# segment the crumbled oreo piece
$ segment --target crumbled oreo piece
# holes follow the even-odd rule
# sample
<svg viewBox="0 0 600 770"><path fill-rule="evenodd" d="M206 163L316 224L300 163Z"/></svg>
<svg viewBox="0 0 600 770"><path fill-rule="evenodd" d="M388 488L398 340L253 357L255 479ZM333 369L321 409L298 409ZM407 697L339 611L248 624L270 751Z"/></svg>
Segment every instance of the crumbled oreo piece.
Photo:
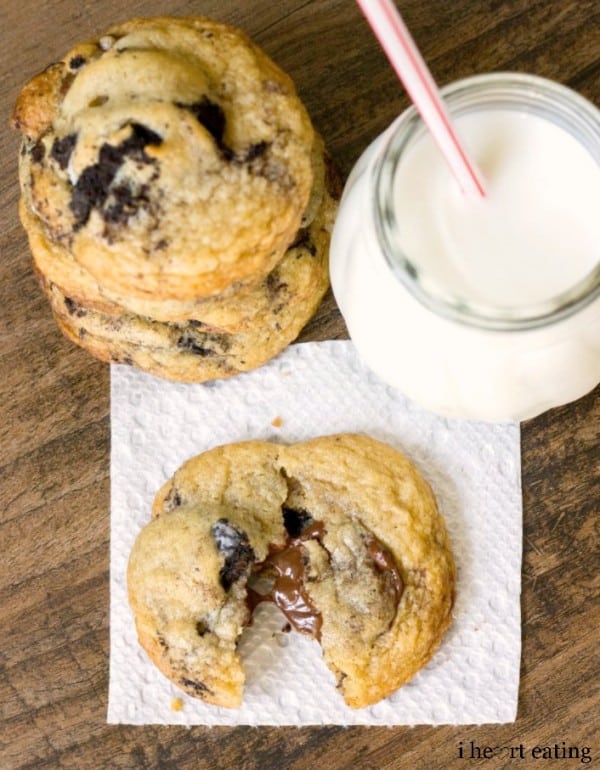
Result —
<svg viewBox="0 0 600 770"><path fill-rule="evenodd" d="M176 103L177 107L190 111L204 128L210 133L219 148L221 148L226 124L226 120L224 112L218 104L212 101L204 95L201 100L192 104Z"/></svg>
<svg viewBox="0 0 600 770"><path fill-rule="evenodd" d="M176 344L181 349L203 357L221 355L227 352L231 346L231 337L224 333L209 333L201 331L195 332L196 323L188 323L189 328L185 329L179 337Z"/></svg>
<svg viewBox="0 0 600 770"><path fill-rule="evenodd" d="M255 554L249 543L247 534L234 525L225 518L221 518L212 525L211 532L218 550L224 557L224 563L219 573L220 583L227 592L240 577L248 574L250 567L255 560Z"/></svg>
<svg viewBox="0 0 600 770"><path fill-rule="evenodd" d="M124 225L131 216L135 215L141 206L149 203L148 190L147 185L143 185L137 193L132 190L127 184L121 184L112 188L110 194L112 202L102 213L104 221L111 224Z"/></svg>
<svg viewBox="0 0 600 770"><path fill-rule="evenodd" d="M56 138L53 143L50 154L53 159L58 163L61 169L65 170L67 167L72 153L75 146L77 137L75 133L73 133L61 138Z"/></svg>
<svg viewBox="0 0 600 770"><path fill-rule="evenodd" d="M162 138L155 132L145 126L132 122L130 135L118 145L103 144L100 150L98 162L84 169L73 189L70 206L76 220L76 227L81 227L86 223L93 208L102 206L111 192L111 186L118 171L127 156L140 162L147 163L154 163L153 159L146 154L145 147L149 145L156 146L162 144ZM114 215L118 217L118 208Z"/></svg>

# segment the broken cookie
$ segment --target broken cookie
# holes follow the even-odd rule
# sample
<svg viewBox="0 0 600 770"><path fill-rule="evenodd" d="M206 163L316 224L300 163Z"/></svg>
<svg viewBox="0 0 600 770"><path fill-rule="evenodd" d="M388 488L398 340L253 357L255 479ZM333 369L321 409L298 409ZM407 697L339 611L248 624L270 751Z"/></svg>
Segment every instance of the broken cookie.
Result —
<svg viewBox="0 0 600 770"><path fill-rule="evenodd" d="M406 683L432 656L450 622L454 593L455 570L445 526L430 488L412 463L397 450L366 436L342 433L287 446L266 442L244 442L217 447L186 462L158 492L153 507L153 519L140 533L131 554L128 571L129 596L140 642L157 666L176 684L190 694L217 705L233 707L241 705L244 679L243 662L237 652L238 641L258 602L274 601L294 629L319 641L325 662L335 674L338 688L348 705L356 709L375 703Z"/></svg>

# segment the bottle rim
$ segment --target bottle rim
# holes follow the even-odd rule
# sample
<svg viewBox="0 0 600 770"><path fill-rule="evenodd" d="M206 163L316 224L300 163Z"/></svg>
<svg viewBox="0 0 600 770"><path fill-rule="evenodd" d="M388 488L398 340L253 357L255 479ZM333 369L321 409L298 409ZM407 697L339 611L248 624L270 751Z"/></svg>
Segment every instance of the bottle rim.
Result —
<svg viewBox="0 0 600 770"><path fill-rule="evenodd" d="M600 296L600 254L595 267L578 282L560 293L541 302L527 305L501 306L487 305L424 283L424 274L399 247L398 228L393 199L394 181L397 168L412 140L426 130L414 106L410 106L397 120L385 147L373 168L374 184L373 208L375 231L385 259L393 274L418 301L436 314L469 326L501 331L522 330L548 325L574 314ZM600 165L600 111L590 102L569 88L541 77L519 73L501 72L473 76L457 81L440 90L451 116L483 108L516 109L537 114L556 123L574 136Z"/></svg>

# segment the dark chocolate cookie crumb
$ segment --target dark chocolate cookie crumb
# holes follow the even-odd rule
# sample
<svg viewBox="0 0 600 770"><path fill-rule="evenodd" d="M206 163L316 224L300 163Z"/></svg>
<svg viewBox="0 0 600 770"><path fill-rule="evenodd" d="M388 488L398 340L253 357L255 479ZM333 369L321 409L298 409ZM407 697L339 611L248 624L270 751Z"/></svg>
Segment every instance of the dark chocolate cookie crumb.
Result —
<svg viewBox="0 0 600 770"><path fill-rule="evenodd" d="M269 293L269 296L273 299L281 292L288 288L288 284L280 278L277 272L273 271L266 276L265 285Z"/></svg>
<svg viewBox="0 0 600 770"><path fill-rule="evenodd" d="M210 689L203 683L199 681L192 680L188 678L182 677L180 680L181 685L187 688L192 689L198 694L205 693L211 693Z"/></svg>
<svg viewBox="0 0 600 770"><path fill-rule="evenodd" d="M165 497L164 507L165 511L169 512L180 506L182 502L181 496L179 492L175 486L172 486L166 498Z"/></svg>
<svg viewBox="0 0 600 770"><path fill-rule="evenodd" d="M64 299L64 303L65 307L69 314L81 318L87 315L87 311L83 308L75 301L71 298L65 295Z"/></svg>
<svg viewBox="0 0 600 770"><path fill-rule="evenodd" d="M33 146L31 153L31 157L33 161L37 163L41 163L45 156L45 147L41 140L38 140Z"/></svg>
<svg viewBox="0 0 600 770"><path fill-rule="evenodd" d="M317 251L316 247L312 241L310 236L310 232L309 228L300 228L297 233L295 239L289 248L305 248L313 257L316 255Z"/></svg>
<svg viewBox="0 0 600 770"><path fill-rule="evenodd" d="M247 149L242 159L246 162L250 162L257 158L261 157L266 151L268 147L268 143L266 141L262 141L257 143L251 144Z"/></svg>
<svg viewBox="0 0 600 770"><path fill-rule="evenodd" d="M76 70L80 68L85 64L86 60L82 55L76 55L70 59L69 63L70 69Z"/></svg>
<svg viewBox="0 0 600 770"><path fill-rule="evenodd" d="M299 537L314 521L312 515L304 509L296 509L283 505L282 508L282 513L284 521L284 526L288 534L293 538Z"/></svg>
<svg viewBox="0 0 600 770"><path fill-rule="evenodd" d="M216 351L210 347L203 345L191 332L185 332L177 339L177 346L184 350L203 357L207 357L216 355Z"/></svg>
<svg viewBox="0 0 600 770"><path fill-rule="evenodd" d="M200 620L196 622L196 631L200 637L204 636L209 630L208 626L207 625L203 620Z"/></svg>
<svg viewBox="0 0 600 770"><path fill-rule="evenodd" d="M212 524L211 532L218 550L224 557L224 563L219 573L221 585L227 591L239 578L248 573L250 567L256 558L253 550L249 543L247 534L229 522L225 517Z"/></svg>

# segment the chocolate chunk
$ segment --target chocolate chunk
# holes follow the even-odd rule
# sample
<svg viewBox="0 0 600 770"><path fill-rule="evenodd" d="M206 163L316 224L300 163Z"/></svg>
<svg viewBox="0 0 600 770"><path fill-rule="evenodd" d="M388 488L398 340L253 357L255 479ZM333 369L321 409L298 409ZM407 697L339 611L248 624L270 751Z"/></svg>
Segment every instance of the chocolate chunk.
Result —
<svg viewBox="0 0 600 770"><path fill-rule="evenodd" d="M296 509L283 505L282 510L285 528L290 537L297 538L312 524L314 520L311 514L305 510L301 509Z"/></svg>
<svg viewBox="0 0 600 770"><path fill-rule="evenodd" d="M76 133L71 133L60 139L56 138L54 141L51 150L51 157L56 160L62 170L67 168L71 155L76 143Z"/></svg>
<svg viewBox="0 0 600 770"><path fill-rule="evenodd" d="M187 688L192 689L199 694L205 692L211 693L209 688L203 683L199 681L192 680L188 678L182 677L180 680L181 685Z"/></svg>
<svg viewBox="0 0 600 770"><path fill-rule="evenodd" d="M373 535L369 535L365 540L366 547L369 555L373 561L375 569L383 576L388 589L393 596L397 607L404 589L404 583L399 571L398 566L394 557L390 550Z"/></svg>
<svg viewBox="0 0 600 770"><path fill-rule="evenodd" d="M249 568L256 558L248 539L247 534L232 524L226 518L222 518L213 524L211 530L216 546L220 553L224 555L224 563L219 573L221 585L227 591L239 578L248 573Z"/></svg>
<svg viewBox="0 0 600 770"><path fill-rule="evenodd" d="M70 206L76 220L76 227L81 227L86 223L93 208L102 206L111 192L110 187L119 169L127 156L145 163L154 163L153 159L146 154L145 147L149 145L158 145L162 144L162 138L152 130L140 124L134 123L131 126L131 134L118 145L103 144L100 150L98 162L84 169L76 183L73 190ZM112 216L118 217L120 209L118 205Z"/></svg>
<svg viewBox="0 0 600 770"><path fill-rule="evenodd" d="M69 64L70 68L74 70L78 69L85 64L86 60L82 55L76 55L70 59Z"/></svg>

